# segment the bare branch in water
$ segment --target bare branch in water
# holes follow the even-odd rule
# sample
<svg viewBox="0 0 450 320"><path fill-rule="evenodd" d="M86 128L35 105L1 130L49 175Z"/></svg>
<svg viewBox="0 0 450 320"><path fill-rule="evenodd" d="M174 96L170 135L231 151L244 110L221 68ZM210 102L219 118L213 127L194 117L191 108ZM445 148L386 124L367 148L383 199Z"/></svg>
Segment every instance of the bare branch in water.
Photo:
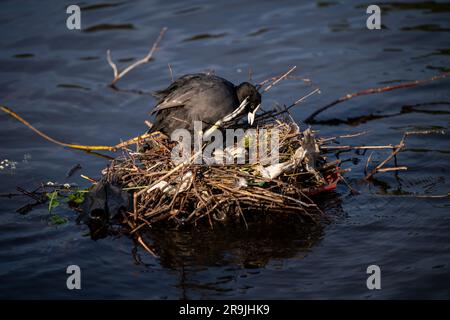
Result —
<svg viewBox="0 0 450 320"><path fill-rule="evenodd" d="M118 72L117 65L112 61L111 54L110 50L108 48L107 53L107 59L108 63L111 67L113 69L113 73L114 79L117 79L118 77Z"/></svg>
<svg viewBox="0 0 450 320"><path fill-rule="evenodd" d="M154 43L149 52L145 57L133 63L121 71L119 72L116 64L112 61L111 54L110 50L107 50L107 60L109 64L113 70L114 77L110 85L113 86L122 78L128 73L132 70L140 65L144 64L149 62L153 56L154 52L158 49L159 44L162 39L168 28L164 26L161 30L159 35L157 39Z"/></svg>
<svg viewBox="0 0 450 320"><path fill-rule="evenodd" d="M405 132L399 144L395 147L390 155L373 169L372 171L365 176L364 180L368 180L375 174L379 172L395 171L400 170L407 170L407 167L403 166L397 166L393 168L383 168L388 162L395 158L398 153L405 147L407 138L412 135L416 135L439 134L443 134L446 132L443 130L425 130L421 131L413 131Z"/></svg>

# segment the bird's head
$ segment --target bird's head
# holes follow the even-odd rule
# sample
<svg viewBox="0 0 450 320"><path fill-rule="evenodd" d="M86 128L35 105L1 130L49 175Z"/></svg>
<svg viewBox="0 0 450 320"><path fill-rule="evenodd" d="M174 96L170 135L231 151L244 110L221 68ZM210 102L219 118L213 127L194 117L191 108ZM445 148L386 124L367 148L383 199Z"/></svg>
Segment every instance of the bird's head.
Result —
<svg viewBox="0 0 450 320"><path fill-rule="evenodd" d="M248 122L251 126L254 123L255 115L260 106L261 102L261 95L258 91L255 86L248 82L244 82L237 86L236 91L239 102L240 104L246 98L248 97L248 103L245 109L248 115Z"/></svg>

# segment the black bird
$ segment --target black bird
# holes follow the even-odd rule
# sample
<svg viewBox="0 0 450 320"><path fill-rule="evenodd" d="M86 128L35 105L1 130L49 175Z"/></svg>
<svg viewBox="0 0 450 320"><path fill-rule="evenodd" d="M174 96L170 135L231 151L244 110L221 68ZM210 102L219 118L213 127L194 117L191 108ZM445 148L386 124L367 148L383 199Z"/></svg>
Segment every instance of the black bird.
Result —
<svg viewBox="0 0 450 320"><path fill-rule="evenodd" d="M156 113L156 120L149 132L159 131L169 136L175 130L180 128L193 131L193 121L203 121L203 130L207 130L207 128L215 123L238 108L245 98L248 98L248 102L244 110L241 115L248 114L248 123L253 124L255 114L261 102L261 95L253 85L247 82L244 82L237 86L222 78L214 75L204 74L191 74L183 76L176 80L166 89L158 91L153 94L158 101L151 114Z"/></svg>

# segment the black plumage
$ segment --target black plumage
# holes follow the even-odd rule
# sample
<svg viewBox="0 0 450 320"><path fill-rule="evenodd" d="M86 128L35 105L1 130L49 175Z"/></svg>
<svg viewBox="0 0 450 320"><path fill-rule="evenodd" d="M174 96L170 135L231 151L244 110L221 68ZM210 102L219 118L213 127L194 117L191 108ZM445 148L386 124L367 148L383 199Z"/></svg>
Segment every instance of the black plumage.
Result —
<svg viewBox="0 0 450 320"><path fill-rule="evenodd" d="M150 132L159 131L169 136L175 129L187 129L193 131L193 121L202 121L204 130L235 110L247 96L249 102L240 116L249 113L249 122L253 122L254 115L261 102L261 96L255 87L247 81L236 86L227 80L214 75L204 74L189 74L181 77L173 82L168 88L154 93L155 97L158 101L151 113L156 113L156 120Z"/></svg>

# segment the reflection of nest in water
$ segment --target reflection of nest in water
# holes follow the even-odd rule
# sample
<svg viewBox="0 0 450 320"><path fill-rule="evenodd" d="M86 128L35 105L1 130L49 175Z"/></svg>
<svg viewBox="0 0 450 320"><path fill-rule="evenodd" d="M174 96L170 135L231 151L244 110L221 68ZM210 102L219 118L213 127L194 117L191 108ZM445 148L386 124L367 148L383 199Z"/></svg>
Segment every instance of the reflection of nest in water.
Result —
<svg viewBox="0 0 450 320"><path fill-rule="evenodd" d="M300 224L295 216L286 216L271 224L264 221L248 221L250 233L243 224L233 223L225 227L205 228L193 228L188 230L176 231L159 228L148 229L141 234L146 243L152 243L155 252L160 258L161 264L166 267L175 268L192 265L199 266L240 265L246 268L253 268L264 267L271 259L283 259L304 256L316 245L323 235L323 224ZM336 198L330 193L331 198L324 196L324 202L329 202ZM141 256L135 256L137 262L144 263Z"/></svg>
<svg viewBox="0 0 450 320"><path fill-rule="evenodd" d="M273 129L278 129L279 139L279 162L272 164L264 164L267 159L261 158L254 165L245 160L245 164L199 165L191 162L177 165L172 161L171 147L175 144L160 137L153 137L145 141L150 147L144 152L131 152L125 148L122 156L113 160L105 173L107 181L117 184L132 194L133 200L132 208L125 215L127 224L133 229L167 223L172 227L178 227L186 225L196 225L203 222L212 226L216 223L224 223L233 220L247 224L247 220L261 219L269 222L271 216L295 215L303 222L319 222L323 216L322 212L312 200L310 196L334 189L339 178L339 169L336 162L328 162L320 152L321 140L315 138L313 133L309 128L302 132L295 123L273 119L259 124L256 135L245 136L241 145L247 158L252 141L258 148L262 141L266 143ZM232 150L224 151L235 155L237 148L237 143Z"/></svg>

